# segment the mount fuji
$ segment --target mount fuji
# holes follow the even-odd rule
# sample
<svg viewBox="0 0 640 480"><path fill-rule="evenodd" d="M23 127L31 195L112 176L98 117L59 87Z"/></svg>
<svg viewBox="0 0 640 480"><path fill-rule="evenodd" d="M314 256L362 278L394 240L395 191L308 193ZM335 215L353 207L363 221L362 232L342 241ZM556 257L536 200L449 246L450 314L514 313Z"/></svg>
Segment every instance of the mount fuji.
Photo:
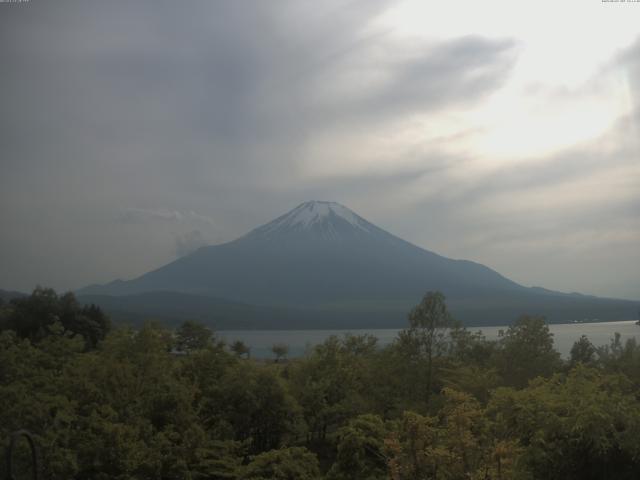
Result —
<svg viewBox="0 0 640 480"><path fill-rule="evenodd" d="M341 204L323 201L310 201L233 241L220 245L208 246L130 281L115 281L105 285L86 287L78 292L80 299L102 305L105 309L130 318L148 316L159 318L195 318L211 322L218 328L339 328L404 326L408 309L419 301L425 291L438 290L444 293L453 314L467 324L487 325L508 323L524 313L541 314L556 322L590 319L613 320L633 318L636 306L634 302L563 293L519 285L486 266L471 261L449 259L409 243L374 225Z"/></svg>

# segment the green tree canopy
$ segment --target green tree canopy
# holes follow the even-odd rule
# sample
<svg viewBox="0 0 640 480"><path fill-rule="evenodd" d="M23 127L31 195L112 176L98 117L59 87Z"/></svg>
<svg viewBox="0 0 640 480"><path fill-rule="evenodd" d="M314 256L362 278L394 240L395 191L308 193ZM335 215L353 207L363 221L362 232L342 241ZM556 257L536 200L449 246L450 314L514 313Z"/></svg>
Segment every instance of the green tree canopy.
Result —
<svg viewBox="0 0 640 480"><path fill-rule="evenodd" d="M570 364L574 366L579 363L590 365L594 363L596 354L596 348L589 340L586 335L582 335L573 345L570 352Z"/></svg>
<svg viewBox="0 0 640 480"><path fill-rule="evenodd" d="M194 321L186 320L177 328L175 333L176 341L175 345L178 350L184 352L190 352L203 349L212 346L213 338L213 332L203 324Z"/></svg>
<svg viewBox="0 0 640 480"><path fill-rule="evenodd" d="M0 328L14 330L19 337L28 339L33 342L37 342L54 333L54 325L58 324L62 326L64 330L72 335L79 335L83 337L87 348L95 348L100 341L104 339L111 327L109 319L97 305L85 305L81 306L71 291L59 297L53 289L38 287L28 297L12 299L9 306L4 308Z"/></svg>
<svg viewBox="0 0 640 480"><path fill-rule="evenodd" d="M574 480L603 479L607 478L626 479L638 478L640 471L640 446L637 440L640 436L640 406L637 401L636 392L629 380L621 375L610 375L583 365L579 365L565 376L559 373L547 379L539 378L531 382L530 387L520 390L501 388L496 391L489 405L488 416L496 419L497 430L515 434L524 448L523 460L534 478Z"/></svg>
<svg viewBox="0 0 640 480"><path fill-rule="evenodd" d="M389 432L383 420L378 415L366 414L351 419L348 424L337 431L337 452L336 459L327 475L327 480L349 480L355 478L360 478L370 480L384 480L388 478L387 458L385 452L385 440Z"/></svg>
<svg viewBox="0 0 640 480"><path fill-rule="evenodd" d="M238 480L320 480L321 476L316 456L305 448L301 447L291 447L277 450L272 450L261 454L254 457L250 463L241 469L238 476Z"/></svg>
<svg viewBox="0 0 640 480"><path fill-rule="evenodd" d="M428 400L432 392L432 388L434 364L434 358L443 355L450 346L450 330L458 325L449 312L446 305L444 295L439 292L427 292L419 304L413 308L409 314L409 328L400 332L398 339L398 346L414 361L424 366L425 374L425 398Z"/></svg>
<svg viewBox="0 0 640 480"><path fill-rule="evenodd" d="M560 355L554 348L553 341L553 335L542 317L534 317L525 315L521 317L503 333L499 341L500 349L497 360L499 372L508 385L519 387L524 387L528 381L538 376L549 376L561 366Z"/></svg>

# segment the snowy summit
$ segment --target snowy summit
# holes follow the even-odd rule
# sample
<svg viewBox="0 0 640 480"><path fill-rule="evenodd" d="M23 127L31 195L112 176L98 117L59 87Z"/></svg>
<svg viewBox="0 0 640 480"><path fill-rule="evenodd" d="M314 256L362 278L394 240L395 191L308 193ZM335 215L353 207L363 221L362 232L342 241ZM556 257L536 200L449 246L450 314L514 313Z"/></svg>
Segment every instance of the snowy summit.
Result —
<svg viewBox="0 0 640 480"><path fill-rule="evenodd" d="M323 201L310 201L302 204L283 216L273 222L278 226L297 227L308 229L319 223L330 220L334 217L340 218L346 221L353 226L368 231L368 229L364 226L367 222L345 206L335 202Z"/></svg>
<svg viewBox="0 0 640 480"><path fill-rule="evenodd" d="M296 232L309 232L322 238L337 238L349 232L371 233L375 227L346 207L336 202L324 201L309 201L301 204L292 210L269 223L260 227L249 233L250 237L269 237L280 234Z"/></svg>

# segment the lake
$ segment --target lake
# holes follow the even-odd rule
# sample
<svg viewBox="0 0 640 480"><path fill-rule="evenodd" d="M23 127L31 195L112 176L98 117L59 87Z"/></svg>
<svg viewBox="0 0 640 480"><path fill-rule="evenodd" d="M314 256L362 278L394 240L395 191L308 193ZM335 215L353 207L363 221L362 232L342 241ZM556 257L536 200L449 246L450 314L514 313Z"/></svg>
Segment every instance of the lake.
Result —
<svg viewBox="0 0 640 480"><path fill-rule="evenodd" d="M355 335L370 334L378 338L378 344L382 346L389 344L393 341L401 329L356 329L352 330L272 330L220 331L216 332L217 336L229 343L239 339L251 348L251 357L256 358L274 358L271 347L278 342L289 346L289 358L302 356L314 346L323 342L332 335L341 336L349 333ZM581 335L587 335L590 341L596 346L608 344L616 332L620 333L623 342L627 339L633 337L640 339L640 327L632 320L612 322L557 324L548 325L553 336L555 347L563 357L567 357L574 342L579 339ZM473 332L480 330L488 339L497 339L499 330L506 330L509 326L495 326L468 329Z"/></svg>

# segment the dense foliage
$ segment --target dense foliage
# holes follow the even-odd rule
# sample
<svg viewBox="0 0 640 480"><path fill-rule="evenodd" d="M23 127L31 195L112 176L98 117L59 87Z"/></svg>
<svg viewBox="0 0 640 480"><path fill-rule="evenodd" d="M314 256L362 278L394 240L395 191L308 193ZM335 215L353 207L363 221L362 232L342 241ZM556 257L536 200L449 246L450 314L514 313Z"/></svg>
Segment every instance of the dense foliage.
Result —
<svg viewBox="0 0 640 480"><path fill-rule="evenodd" d="M31 296L0 305L0 436L3 440L13 431L24 427L34 433L41 450L46 479L169 479L290 480L539 479L640 479L640 347L632 340L623 345L617 334L608 346L596 349L585 336L575 343L569 359L563 361L553 347L553 338L542 318L520 317L494 342L461 327L449 316L442 295L430 292L410 314L408 328L390 345L381 349L372 335L332 337L301 359L286 360L286 345L274 346L274 361L253 360L244 344L226 345L204 326L188 321L172 332L152 322L137 330L120 328L109 331L109 322L98 308L79 306L71 293L59 297L52 290L37 289Z"/></svg>

